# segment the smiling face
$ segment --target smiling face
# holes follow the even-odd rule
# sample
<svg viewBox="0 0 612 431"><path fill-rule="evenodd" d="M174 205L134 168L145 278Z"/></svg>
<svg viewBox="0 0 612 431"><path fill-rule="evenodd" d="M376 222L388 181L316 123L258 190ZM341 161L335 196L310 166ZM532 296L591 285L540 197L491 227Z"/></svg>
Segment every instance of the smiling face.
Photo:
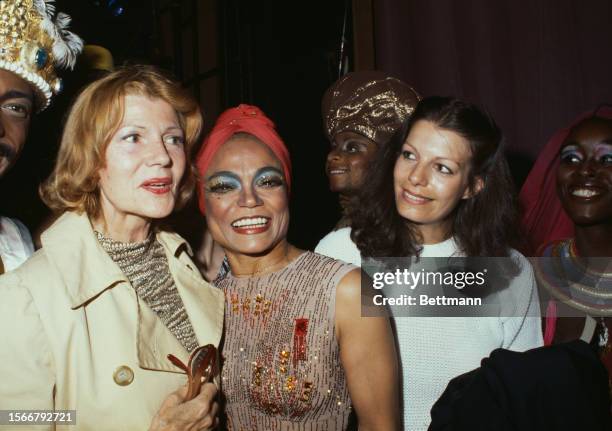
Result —
<svg viewBox="0 0 612 431"><path fill-rule="evenodd" d="M461 199L466 199L472 196L468 186L470 173L471 151L469 142L457 133L439 128L429 121L419 120L412 127L402 147L394 169L394 190L397 211L402 217L416 225L422 236L425 244L442 241L449 235L452 222L452 214ZM481 182L477 181L476 193L481 187Z"/></svg>
<svg viewBox="0 0 612 431"><path fill-rule="evenodd" d="M147 220L163 218L170 214L174 208L180 184L185 168L184 134L176 113L170 104L161 99L153 99L140 95L127 95L124 100L124 115L121 123L108 144L105 155L105 167L99 170L100 201L104 218L108 225L127 219L138 219Z"/></svg>
<svg viewBox="0 0 612 431"><path fill-rule="evenodd" d="M268 147L253 137L235 136L222 145L214 156L204 176L205 200L207 223L212 236L227 252L254 256L264 254L268 252L285 240L289 223L289 213L286 183L280 162Z"/></svg>
<svg viewBox="0 0 612 431"><path fill-rule="evenodd" d="M0 69L0 177L2 177L15 161L19 155L25 142L34 106L33 102L34 98L32 90L26 81L13 73Z"/></svg>
<svg viewBox="0 0 612 431"><path fill-rule="evenodd" d="M369 139L357 133L348 131L338 133L335 135L331 144L331 149L328 155L326 165L326 172L329 179L330 191L348 194L356 193L361 187L364 181L368 165L375 155L377 150L377 144Z"/></svg>
<svg viewBox="0 0 612 431"><path fill-rule="evenodd" d="M612 222L612 120L597 118L592 118L584 121L572 130L560 150L560 163L557 173L557 192L564 208L576 225L591 225Z"/></svg>

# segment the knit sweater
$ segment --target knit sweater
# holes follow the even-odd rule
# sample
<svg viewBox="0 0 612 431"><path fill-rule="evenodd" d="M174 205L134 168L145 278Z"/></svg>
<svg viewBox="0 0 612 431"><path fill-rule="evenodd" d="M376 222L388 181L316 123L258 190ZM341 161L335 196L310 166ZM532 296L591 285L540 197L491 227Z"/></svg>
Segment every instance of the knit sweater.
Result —
<svg viewBox="0 0 612 431"><path fill-rule="evenodd" d="M513 310L506 310L500 315L524 317L399 317L394 318L400 355L403 383L403 411L404 429L408 431L427 430L431 419L429 412L452 378L478 367L481 360L497 348L505 348L516 351L522 351L541 346L543 343L539 317L525 317L538 315L539 305L532 267L525 257L513 249L511 255L520 266L520 273L511 281L509 286L500 292L500 304ZM350 227L329 233L317 246L316 252L360 266L361 260L359 251L350 238ZM455 240L451 238L438 244L424 245L421 257L447 257L461 254Z"/></svg>
<svg viewBox="0 0 612 431"><path fill-rule="evenodd" d="M181 298L171 274L163 246L158 242L152 233L146 240L140 242L128 243L113 240L96 231L97 240L111 258L119 267L131 283L139 298L145 302L158 316L169 330L178 340L188 352L192 352L198 345L197 339Z"/></svg>

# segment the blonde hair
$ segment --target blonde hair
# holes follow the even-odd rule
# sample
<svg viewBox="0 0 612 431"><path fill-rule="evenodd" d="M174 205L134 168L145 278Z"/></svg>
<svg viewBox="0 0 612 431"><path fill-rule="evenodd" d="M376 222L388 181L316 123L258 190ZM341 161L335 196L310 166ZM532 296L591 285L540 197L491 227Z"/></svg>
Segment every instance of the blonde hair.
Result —
<svg viewBox="0 0 612 431"><path fill-rule="evenodd" d="M73 104L66 121L55 166L51 175L41 186L39 191L42 199L48 207L57 212L70 211L85 212L91 217L98 217L100 210L99 187L99 178L98 171L105 165L105 153L109 142L120 126L124 113L124 99L126 95L140 95L164 100L174 108L185 136L186 170L179 190L176 208L181 208L191 197L195 183L195 171L191 163L193 148L198 140L202 126L202 116L198 105L194 98L175 81L153 66L135 65L121 68L92 83L85 88Z"/></svg>

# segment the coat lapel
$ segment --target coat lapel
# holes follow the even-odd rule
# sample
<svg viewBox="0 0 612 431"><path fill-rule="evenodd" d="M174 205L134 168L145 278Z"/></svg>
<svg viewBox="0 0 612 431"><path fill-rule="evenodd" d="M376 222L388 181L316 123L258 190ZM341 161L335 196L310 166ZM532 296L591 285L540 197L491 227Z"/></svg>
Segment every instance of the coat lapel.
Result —
<svg viewBox="0 0 612 431"><path fill-rule="evenodd" d="M161 320L151 308L143 301L138 298L138 316L137 347L139 366L146 369L184 373L167 359L167 354L173 354L186 364L188 362L189 354L176 337L172 334Z"/></svg>
<svg viewBox="0 0 612 431"><path fill-rule="evenodd" d="M188 255L189 249L186 242L178 235L165 232L159 232L157 238L164 247L167 255L170 271L194 331L199 345L213 344L218 347L222 335L224 298L223 293L209 284L203 279ZM180 359L183 363L188 364L189 354L182 345L157 316L143 301L139 301L138 353L140 366L144 368L176 372L183 372L167 360L167 355L171 353Z"/></svg>
<svg viewBox="0 0 612 431"><path fill-rule="evenodd" d="M120 283L129 283L124 274L98 243L87 215L67 211L42 236L43 247L47 250L50 261L63 281L70 299L72 309L76 309L94 300L104 291L112 288ZM204 280L188 255L190 250L187 243L179 235L161 231L157 235L157 239L165 248L170 271L200 345L211 344L218 346L222 335L224 297L221 291L213 287ZM180 369L173 365L166 357L171 353L187 364L189 354L156 314L146 303L135 295L138 315L137 344L138 360L141 367L147 369L183 373Z"/></svg>
<svg viewBox="0 0 612 431"><path fill-rule="evenodd" d="M42 244L50 263L55 269L58 275L63 282L70 300L72 309L76 309L97 297L103 291L123 282L130 283L120 269L112 260L97 241L87 214L78 214L74 212L66 212L48 229L41 236Z"/></svg>
<svg viewBox="0 0 612 431"><path fill-rule="evenodd" d="M168 252L172 252L174 256L168 256L170 270L195 333L199 345L211 344L218 346L222 336L224 307L224 296L222 291L214 287L204 280L199 271L189 257L189 248L186 242L177 234L163 233L157 236Z"/></svg>

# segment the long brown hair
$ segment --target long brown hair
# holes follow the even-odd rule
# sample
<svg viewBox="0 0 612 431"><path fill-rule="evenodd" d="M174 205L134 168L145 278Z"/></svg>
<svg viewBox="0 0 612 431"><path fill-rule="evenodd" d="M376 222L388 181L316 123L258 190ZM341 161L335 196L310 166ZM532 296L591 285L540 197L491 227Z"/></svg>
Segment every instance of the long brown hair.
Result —
<svg viewBox="0 0 612 431"><path fill-rule="evenodd" d="M466 256L509 256L509 245L516 236L517 208L513 183L508 166L502 150L502 133L492 118L476 106L454 98L430 97L420 101L412 115L381 150L369 168L367 181L357 199L360 204L356 203L351 207L352 237L363 256L385 257L418 255L421 247L421 241L413 224L400 216L396 209L393 181L394 166L404 143L413 125L420 120L428 121L443 129L457 133L470 143L472 156L468 187L473 188L478 177L483 181L483 188L471 198L461 200L454 211L452 234Z"/></svg>

